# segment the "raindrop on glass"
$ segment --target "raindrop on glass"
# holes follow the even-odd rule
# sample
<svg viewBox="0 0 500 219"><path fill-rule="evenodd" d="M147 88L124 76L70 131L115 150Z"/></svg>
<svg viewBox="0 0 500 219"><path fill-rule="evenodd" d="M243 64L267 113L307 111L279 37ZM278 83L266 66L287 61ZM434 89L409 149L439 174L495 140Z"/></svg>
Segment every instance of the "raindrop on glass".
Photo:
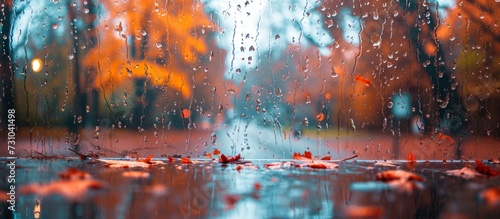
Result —
<svg viewBox="0 0 500 219"><path fill-rule="evenodd" d="M53 24L52 26L52 30L53 28L54 30L58 28L58 24Z"/></svg>
<svg viewBox="0 0 500 219"><path fill-rule="evenodd" d="M164 45L160 42L157 42L156 45L157 48L160 48Z"/></svg>
<svg viewBox="0 0 500 219"><path fill-rule="evenodd" d="M393 102L391 100L388 104L388 108L392 108L393 106Z"/></svg>
<svg viewBox="0 0 500 219"><path fill-rule="evenodd" d="M72 60L74 58L74 54L73 53L69 53L68 56L69 60Z"/></svg>

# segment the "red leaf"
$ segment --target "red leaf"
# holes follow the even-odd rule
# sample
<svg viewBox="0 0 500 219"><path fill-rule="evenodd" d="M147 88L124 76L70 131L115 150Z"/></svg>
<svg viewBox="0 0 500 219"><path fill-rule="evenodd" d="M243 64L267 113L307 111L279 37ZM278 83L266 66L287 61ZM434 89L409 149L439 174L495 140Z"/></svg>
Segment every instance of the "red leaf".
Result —
<svg viewBox="0 0 500 219"><path fill-rule="evenodd" d="M312 153L309 151L305 151L304 154L302 154L295 152L293 155L293 159L299 160L303 160L312 159Z"/></svg>
<svg viewBox="0 0 500 219"><path fill-rule="evenodd" d="M479 160L475 160L475 161L477 165L475 169L480 173L489 176L495 176L500 174L500 172L494 170L490 168L485 165Z"/></svg>
<svg viewBox="0 0 500 219"><path fill-rule="evenodd" d="M416 158L412 152L410 152L407 157L406 159L407 161L407 165L410 170L416 169L415 168L415 167L417 163L417 162Z"/></svg>
<svg viewBox="0 0 500 219"><path fill-rule="evenodd" d="M320 159L322 160L331 160L331 157L330 156L326 156L322 158Z"/></svg>
<svg viewBox="0 0 500 219"><path fill-rule="evenodd" d="M320 163L312 163L308 165L310 168L319 169L325 169L329 168L324 164Z"/></svg>
<svg viewBox="0 0 500 219"><path fill-rule="evenodd" d="M240 154L237 155L233 157L228 157L223 154L222 153L219 159L219 162L222 163L233 163L239 161L241 158Z"/></svg>

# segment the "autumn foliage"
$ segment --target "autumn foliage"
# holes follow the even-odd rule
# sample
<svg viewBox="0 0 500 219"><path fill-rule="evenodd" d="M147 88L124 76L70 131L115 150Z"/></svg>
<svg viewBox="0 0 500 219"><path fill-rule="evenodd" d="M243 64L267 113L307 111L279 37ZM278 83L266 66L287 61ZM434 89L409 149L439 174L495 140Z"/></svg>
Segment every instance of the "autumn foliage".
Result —
<svg viewBox="0 0 500 219"><path fill-rule="evenodd" d="M151 0L140 1L126 1L115 4L115 1L102 1L103 6L107 11L107 18L99 18L97 47L83 59L84 65L95 70L96 75L93 86L105 89L112 88L126 82L131 78L145 78L151 84L171 87L180 92L183 97L190 97L192 87L189 75L185 71L186 65L198 62L199 55L207 53L208 49L202 32L212 29L213 24L203 12L202 4L186 0L175 0L167 2L159 2Z"/></svg>

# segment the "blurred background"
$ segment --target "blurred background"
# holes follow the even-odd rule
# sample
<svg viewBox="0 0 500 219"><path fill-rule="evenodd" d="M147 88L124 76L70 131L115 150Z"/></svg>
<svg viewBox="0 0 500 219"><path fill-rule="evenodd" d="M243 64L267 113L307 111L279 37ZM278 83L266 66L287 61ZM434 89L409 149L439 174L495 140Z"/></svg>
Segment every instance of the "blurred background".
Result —
<svg viewBox="0 0 500 219"><path fill-rule="evenodd" d="M6 0L1 3L1 127L0 142L7 143L8 109L15 109L17 157L75 155L69 148L84 154L97 154L104 157L147 156L163 157L174 155L204 157L215 149L227 154L241 154L246 158L290 158L293 152L309 150L315 155L329 155L336 158L358 153L361 159L404 159L410 151L419 159L488 159L500 156L499 128L500 124L500 0L361 1L263 0L246 1L174 0L159 1L155 0L132 1L66 0L36 1Z"/></svg>

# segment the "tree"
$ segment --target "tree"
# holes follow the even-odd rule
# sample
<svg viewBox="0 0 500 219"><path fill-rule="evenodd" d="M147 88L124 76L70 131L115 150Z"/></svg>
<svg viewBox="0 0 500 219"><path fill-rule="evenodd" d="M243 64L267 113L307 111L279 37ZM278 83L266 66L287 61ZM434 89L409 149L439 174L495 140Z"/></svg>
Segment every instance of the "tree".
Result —
<svg viewBox="0 0 500 219"><path fill-rule="evenodd" d="M113 108L110 103L113 95L108 94L116 92L116 88L133 87L137 92L131 97L126 94L127 98L133 98L134 109L132 117L139 128L143 127L145 113L149 114L154 101L159 94L157 90L151 88L151 86L158 86L165 90L171 88L180 94L176 99L181 103L185 100L193 98L193 77L187 69L193 69L192 64L198 68L199 54L206 54L208 50L203 34L215 27L204 13L201 5L188 0L178 0L171 2L158 3L157 1L149 0L139 3L131 1L115 4L111 1L103 1L104 8L107 12L104 17L99 17L97 48L85 57L84 65L93 68L97 74L92 86L100 88L107 103L108 110L113 114ZM184 106L180 105L176 110L180 112Z"/></svg>

